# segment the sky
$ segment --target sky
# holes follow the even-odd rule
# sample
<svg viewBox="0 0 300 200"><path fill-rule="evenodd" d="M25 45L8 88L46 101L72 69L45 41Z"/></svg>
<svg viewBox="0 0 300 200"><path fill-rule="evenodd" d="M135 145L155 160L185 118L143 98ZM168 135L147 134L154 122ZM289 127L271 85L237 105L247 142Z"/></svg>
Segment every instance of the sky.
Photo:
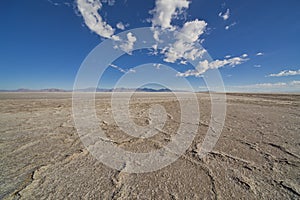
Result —
<svg viewBox="0 0 300 200"><path fill-rule="evenodd" d="M262 92L300 92L300 11L300 1L296 0L280 1L265 1L253 0L249 1L209 0L104 0L100 1L92 0L61 1L57 0L31 0L23 1L12 0L1 2L0 11L0 22L2 26L0 33L0 89L9 90L21 88L36 89L49 88L72 89L77 74L84 61L92 50L109 39L116 50L125 53L110 64L101 67L106 68L105 72L100 78L98 87L105 88L113 88L123 75L129 75L134 83L134 76L140 78L144 76L157 77L165 72L165 66L171 67L177 71L174 75L173 86L183 90L180 79L187 79L195 90L207 90L204 78L213 70L219 71L227 91ZM140 50L134 50L144 40L141 36L137 36L133 29L147 26L152 32L152 48ZM138 70L139 64L156 70ZM98 60L108 53L104 50L98 52ZM175 38L167 41L163 39L165 33ZM133 83L129 83L121 86L130 87Z"/></svg>

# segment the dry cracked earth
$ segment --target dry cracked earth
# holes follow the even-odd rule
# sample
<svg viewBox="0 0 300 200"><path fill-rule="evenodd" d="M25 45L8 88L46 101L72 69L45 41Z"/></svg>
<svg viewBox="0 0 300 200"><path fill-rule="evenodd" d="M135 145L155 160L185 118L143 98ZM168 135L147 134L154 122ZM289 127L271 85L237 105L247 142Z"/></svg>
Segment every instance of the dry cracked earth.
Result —
<svg viewBox="0 0 300 200"><path fill-rule="evenodd" d="M128 173L109 168L92 156L82 143L77 133L72 116L72 93L0 93L0 148L1 152L0 199L300 199L300 95L260 94L227 94L227 112L225 124L221 135L214 149L205 158L200 158L198 153L209 126L211 110L211 104L209 95L204 93L197 94L201 115L197 133L189 149L173 163L157 171L145 173ZM147 139L131 137L120 130L111 115L110 93L99 93L96 97L96 107L99 124L109 139L116 145L128 151L139 152L148 152L154 149L159 149L170 141L178 129L180 118L180 111L178 101L171 93L135 93L130 102L130 110L133 121L141 126L145 126L152 122L149 118L149 106L156 103L164 106L168 117L164 126L157 134Z"/></svg>

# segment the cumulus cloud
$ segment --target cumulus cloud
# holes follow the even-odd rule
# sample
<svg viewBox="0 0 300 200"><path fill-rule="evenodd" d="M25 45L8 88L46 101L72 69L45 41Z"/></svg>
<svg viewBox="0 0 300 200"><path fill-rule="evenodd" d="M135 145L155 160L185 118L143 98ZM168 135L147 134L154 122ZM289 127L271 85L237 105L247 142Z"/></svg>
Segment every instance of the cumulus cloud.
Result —
<svg viewBox="0 0 300 200"><path fill-rule="evenodd" d="M179 72L175 75L178 77L190 77L188 76L202 77L203 76L202 73L198 72L200 71L194 70L187 70L187 71L182 73L180 72Z"/></svg>
<svg viewBox="0 0 300 200"><path fill-rule="evenodd" d="M178 73L177 76L182 77L194 76L198 77L200 76L208 70L211 69L217 69L225 66L229 66L233 67L241 64L248 60L248 58L247 58L242 55L243 56L238 57L234 57L229 59L219 60L215 60L210 62L207 60L202 61L196 66L196 70L189 70L183 73Z"/></svg>
<svg viewBox="0 0 300 200"><path fill-rule="evenodd" d="M264 54L265 53L259 52L255 55L258 56L263 56Z"/></svg>
<svg viewBox="0 0 300 200"><path fill-rule="evenodd" d="M271 77L278 77L289 76L300 75L300 69L298 70L293 71L295 70L284 70L276 74L271 74L267 76Z"/></svg>
<svg viewBox="0 0 300 200"><path fill-rule="evenodd" d="M116 27L121 30L125 30L125 26L122 22L118 22L120 23L117 23Z"/></svg>
<svg viewBox="0 0 300 200"><path fill-rule="evenodd" d="M190 2L187 0L156 0L155 7L150 13L153 14L152 25L153 27L158 26L162 28L162 29L173 28L173 26L171 24L172 18L176 17L179 13L181 13L184 8L188 8Z"/></svg>
<svg viewBox="0 0 300 200"><path fill-rule="evenodd" d="M178 61L182 64L186 64L188 60L189 61L194 61L197 59L202 59L203 55L207 52L204 48L199 49L197 45L201 40L200 38L206 29L207 25L205 21L197 19L193 21L186 22L181 28L172 25L172 19L178 16L178 14L183 12L183 9L188 9L190 1L186 0L156 0L155 8L150 12L153 16L152 21L153 38L159 43L164 42L160 40L160 33L166 29L170 31L174 31L175 41L171 44L166 45L159 53L164 54L164 61L167 62L174 63ZM178 76L199 76L203 73L208 69L213 68L218 68L217 64L218 65L222 65L222 61L216 60L207 66L202 62L199 63L197 70L190 70L184 73L179 73ZM230 63L238 62L237 60L240 58L241 62L245 60L248 55L244 54L243 56L237 58L233 58L223 61L228 61L229 63L224 63L224 65L230 65ZM230 17L230 10L228 8L225 13L220 13L220 17L226 20ZM232 26L236 24L233 22Z"/></svg>
<svg viewBox="0 0 300 200"><path fill-rule="evenodd" d="M131 52L133 48L135 41L136 43L137 38L130 32L128 33L127 34L127 41L126 41L119 45L120 49L121 49L126 52L126 53L131 54Z"/></svg>
<svg viewBox="0 0 300 200"><path fill-rule="evenodd" d="M153 36L157 42L155 50L155 53L160 53L164 55L164 61L173 63L178 61L182 64L185 64L189 61L193 61L200 60L206 52L206 50L202 48L198 48L197 44L202 40L200 38L206 29L207 25L205 21L197 19L184 23L182 27L172 26L172 19L176 18L180 14L189 7L190 1L186 0L156 0L155 7L150 13L154 15L151 20L152 24ZM119 48L129 54L131 54L137 39L131 32L126 35L126 38L120 38L115 35L115 30L112 26L105 22L99 13L99 11L102 7L100 0L77 0L77 7L83 17L88 28L102 37L111 39L115 41L115 48ZM209 62L206 60L199 62L196 70L191 70L181 74L180 76L199 76L209 69L216 69L226 65L233 66L240 64L247 60L247 54L242 55L242 56ZM158 52L157 44L161 42L159 37L161 32L167 30L174 33L175 40L170 44L165 45L160 52ZM225 13L220 13L220 16L225 20L229 19L230 13L229 8ZM126 25L120 22L115 26L119 29L124 30ZM102 3L109 3L107 4L112 5L116 2L112 0L102 0Z"/></svg>
<svg viewBox="0 0 300 200"><path fill-rule="evenodd" d="M98 12L102 7L101 1L97 0L77 0L77 7L84 19L85 23L88 27L88 28L102 37L116 40L120 39L116 36L114 36L114 31L115 31L108 23L104 21Z"/></svg>
<svg viewBox="0 0 300 200"><path fill-rule="evenodd" d="M119 48L129 54L132 50L135 42L136 42L136 38L132 33L128 33L127 35L127 39L123 39L113 34L115 33L115 29L102 19L102 18L98 12L102 7L102 3L98 0L77 0L77 7L84 19L85 23L90 30L96 33L101 37L111 39L119 43L116 46L116 48ZM123 23L119 22L116 27L120 29L125 29L125 27ZM113 5L115 1L109 0L105 0L107 1L101 1L104 2L110 4L108 5Z"/></svg>
<svg viewBox="0 0 300 200"><path fill-rule="evenodd" d="M223 20L228 20L230 16L230 11L228 8L225 13L220 12L219 15L222 19L223 17Z"/></svg>
<svg viewBox="0 0 300 200"><path fill-rule="evenodd" d="M178 60L183 58L184 59L194 60L197 58L201 57L206 51L207 50L196 48L195 44L199 39L199 37L203 34L205 29L207 25L208 24L204 21L196 19L196 20L188 22L186 22L183 26L178 32L176 36L176 41L169 47L165 50L165 57L164 61L173 63Z"/></svg>

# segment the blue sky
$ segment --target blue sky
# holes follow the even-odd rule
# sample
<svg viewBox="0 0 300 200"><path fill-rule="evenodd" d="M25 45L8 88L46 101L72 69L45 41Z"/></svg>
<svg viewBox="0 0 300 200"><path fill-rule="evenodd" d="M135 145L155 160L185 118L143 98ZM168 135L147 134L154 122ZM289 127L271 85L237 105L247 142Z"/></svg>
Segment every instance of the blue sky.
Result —
<svg viewBox="0 0 300 200"><path fill-rule="evenodd" d="M300 91L300 19L300 1L296 0L282 1L224 1L194 0L189 3L188 8L184 8L181 13L171 19L171 26L181 30L185 23L197 20L203 20L207 24L203 33L199 35L199 41L204 39L201 44L206 49L213 61L218 60L224 61L233 58L244 59L240 64L218 66L225 85L228 91L280 91L287 92ZM32 88L30 89L53 88L72 89L77 72L86 55L106 38L90 28L78 8L78 2L71 1L45 0L35 0L21 1L11 0L1 2L0 11L0 20L2 27L0 34L0 89ZM121 21L125 26L125 31L139 27L164 26L162 22L154 23L155 14L148 13L151 9L158 12L156 0L117 0L108 2L101 1L102 8L97 11L105 22L115 29L114 35L123 32L115 26ZM192 66L164 61L164 55L152 55L147 51L133 51L132 55L126 54L114 62L114 66L107 69L98 87L111 88L122 75L131 68L142 64L159 62L170 66L183 73ZM196 90L205 87L202 77L188 76L187 78ZM122 68L124 72L116 67Z"/></svg>

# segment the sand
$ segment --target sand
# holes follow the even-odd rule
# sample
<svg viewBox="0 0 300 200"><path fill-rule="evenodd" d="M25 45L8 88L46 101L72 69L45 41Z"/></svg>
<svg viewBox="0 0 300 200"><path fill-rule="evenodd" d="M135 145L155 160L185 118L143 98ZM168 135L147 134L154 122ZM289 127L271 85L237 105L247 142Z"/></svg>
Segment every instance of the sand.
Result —
<svg viewBox="0 0 300 200"><path fill-rule="evenodd" d="M72 116L72 93L0 93L0 151L1 149L0 199L181 199L300 199L300 95L276 94L227 94L227 112L225 124L221 135L214 149L205 158L200 158L198 152L208 128L210 117L210 99L208 94L198 94L201 115L197 133L191 145L181 157L173 163L157 171L145 173L128 173L110 168L92 156L82 143L77 133ZM130 105L133 120L142 127L149 124L148 109L150 105L158 103L163 106L168 114L167 120L162 130L150 139L134 138L123 133L116 124L111 114L110 93L101 93L96 95L96 107L100 125L109 139L117 146L133 152L147 152L158 149L167 144L176 132L180 118L179 105L174 96L168 93L139 93L134 96Z"/></svg>

